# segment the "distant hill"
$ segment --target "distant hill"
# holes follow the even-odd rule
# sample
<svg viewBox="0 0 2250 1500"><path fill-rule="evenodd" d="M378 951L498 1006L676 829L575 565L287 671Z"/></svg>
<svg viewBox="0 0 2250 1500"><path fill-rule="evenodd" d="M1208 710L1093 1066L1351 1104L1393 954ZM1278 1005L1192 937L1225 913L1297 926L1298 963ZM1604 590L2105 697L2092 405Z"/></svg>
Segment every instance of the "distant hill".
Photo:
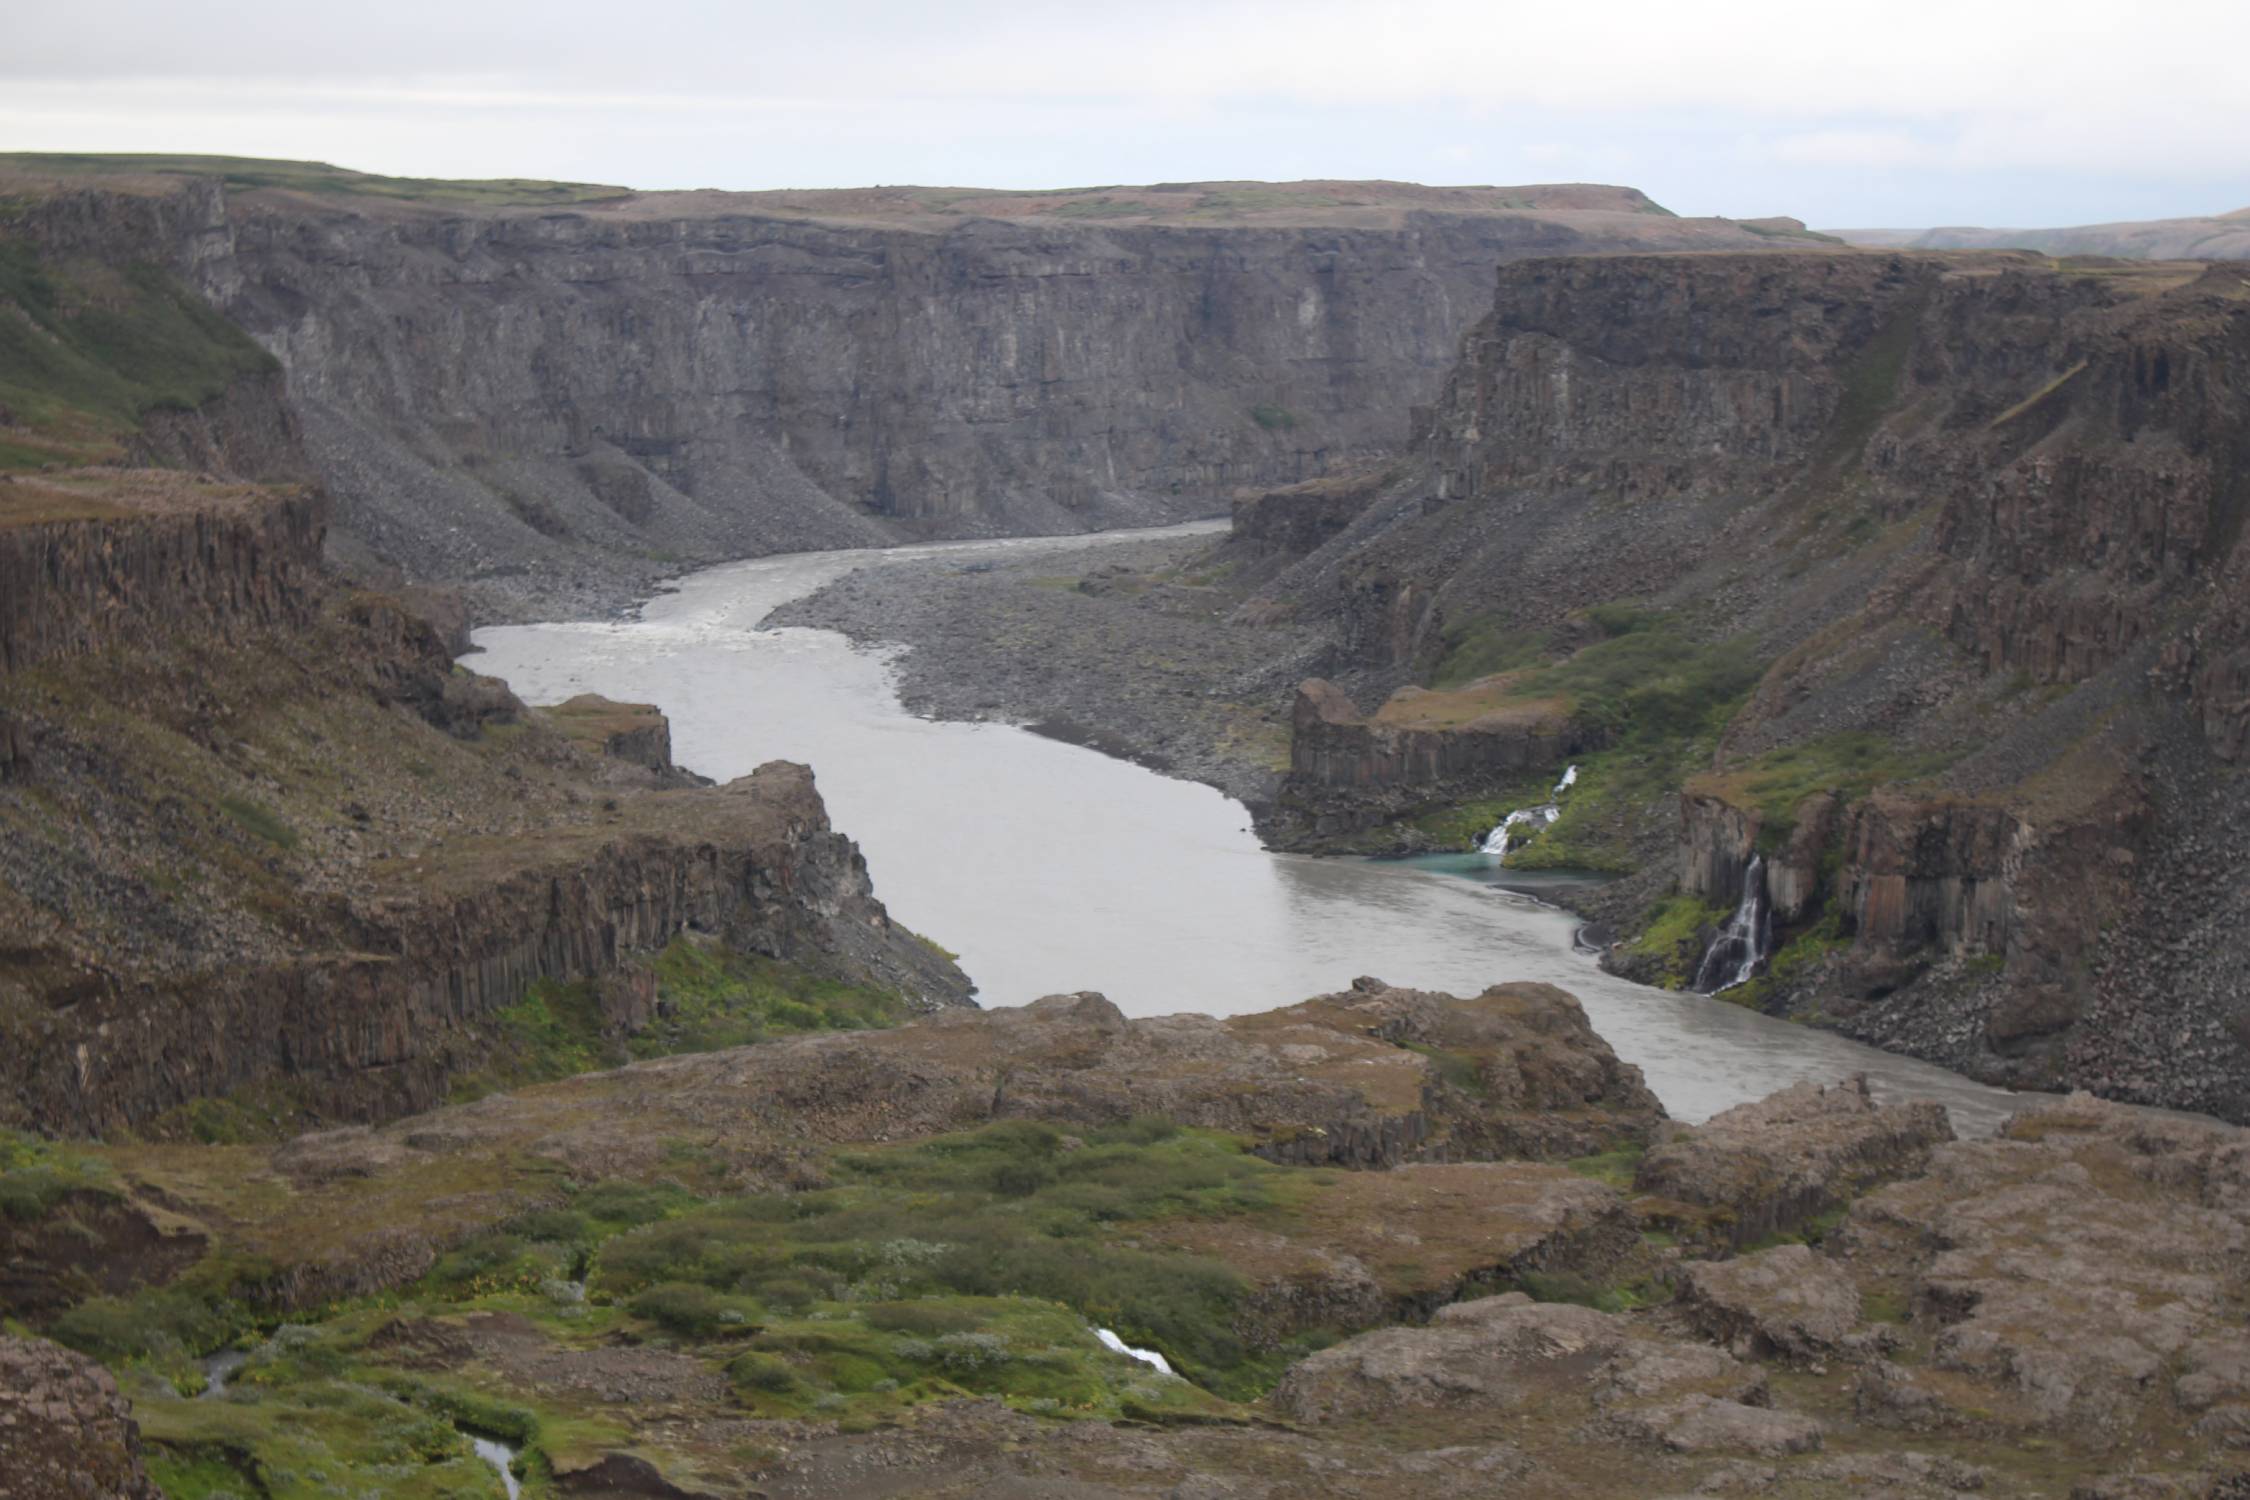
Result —
<svg viewBox="0 0 2250 1500"><path fill-rule="evenodd" d="M2250 260L2250 207L2226 214L2045 229L2004 229L1951 226L1927 229L1837 229L1828 232L1848 243L1873 247L1932 249L2020 248L2055 255L2089 255L2158 260Z"/></svg>
<svg viewBox="0 0 2250 1500"><path fill-rule="evenodd" d="M1019 190L912 185L732 191L718 189L643 191L621 186L525 179L453 180L382 176L321 163L210 156L77 153L0 153L0 188L35 192L97 179L103 189L167 193L185 179L219 180L230 194L350 202L362 213L383 203L449 210L574 208L630 217L674 218L749 215L936 229L968 218L1118 224L1396 227L1414 211L1479 217L1558 214L1675 219L1679 217L1634 188L1596 184L1436 186L1383 180L1215 181ZM1771 218L1741 222L1744 230L1767 237L1817 239L1798 220ZM1730 220L1681 219L1681 247L1699 246L1697 225L1729 225Z"/></svg>

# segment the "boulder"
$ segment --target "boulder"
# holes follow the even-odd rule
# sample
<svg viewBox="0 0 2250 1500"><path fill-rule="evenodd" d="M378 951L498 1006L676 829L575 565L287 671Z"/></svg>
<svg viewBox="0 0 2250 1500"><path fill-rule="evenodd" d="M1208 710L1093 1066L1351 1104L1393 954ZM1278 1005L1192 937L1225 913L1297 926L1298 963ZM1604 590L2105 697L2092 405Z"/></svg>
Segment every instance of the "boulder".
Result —
<svg viewBox="0 0 2250 1500"><path fill-rule="evenodd" d="M1535 1412L1548 1417L1577 1410L1587 1419L1606 1413L1629 1431L1659 1433L1685 1423L1685 1430L1714 1443L1725 1416L1693 1419L1687 1404L1714 1400L1754 1407L1768 1400L1763 1374L1708 1346L1666 1339L1626 1318L1571 1304L1535 1302L1519 1292L1447 1306L1424 1328L1382 1328L1321 1351L1290 1367L1269 1399L1276 1410L1297 1421L1318 1422L1389 1417L1408 1411L1472 1407L1480 1413Z"/></svg>
<svg viewBox="0 0 2250 1500"><path fill-rule="evenodd" d="M1814 1360L1841 1350L1860 1316L1860 1295L1850 1279L1831 1262L1802 1245L1789 1244L1724 1262L1693 1263L1681 1268L1677 1278L1680 1308L1698 1330L1748 1357Z"/></svg>
<svg viewBox="0 0 2250 1500"><path fill-rule="evenodd" d="M143 1467L139 1433L130 1406L107 1371L88 1358L41 1339L0 1335L0 1500L164 1500Z"/></svg>
<svg viewBox="0 0 2250 1500"><path fill-rule="evenodd" d="M1944 1106L1928 1103L1877 1106L1863 1075L1829 1087L1802 1082L1762 1100L1724 1111L1698 1127L1677 1129L1644 1157L1636 1171L1636 1190L1701 1211L1687 1216L1686 1227L1703 1232L1716 1242L1738 1246L1798 1229L1808 1221L1839 1208L1871 1186L1918 1170L1934 1145L1954 1138Z"/></svg>

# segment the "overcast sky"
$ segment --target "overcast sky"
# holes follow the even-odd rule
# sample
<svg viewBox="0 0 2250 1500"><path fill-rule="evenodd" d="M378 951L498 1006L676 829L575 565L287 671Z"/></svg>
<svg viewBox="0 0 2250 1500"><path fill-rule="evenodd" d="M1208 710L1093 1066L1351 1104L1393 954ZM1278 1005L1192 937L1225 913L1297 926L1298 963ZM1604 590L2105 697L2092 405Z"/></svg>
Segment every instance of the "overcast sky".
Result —
<svg viewBox="0 0 2250 1500"><path fill-rule="evenodd" d="M1607 182L1636 185L1683 214L1793 214L1825 226L2046 225L2227 211L2250 206L2250 0L1889 0L1882 4L1422 0L1390 6L1308 0L1115 0L1103 5L995 0L625 4L612 0L382 0L345 7L316 1L0 0L0 150L170 151L320 159L373 172L446 176L532 176L668 187L762 188L900 183L1032 187L1228 178L1382 177L1440 183Z"/></svg>

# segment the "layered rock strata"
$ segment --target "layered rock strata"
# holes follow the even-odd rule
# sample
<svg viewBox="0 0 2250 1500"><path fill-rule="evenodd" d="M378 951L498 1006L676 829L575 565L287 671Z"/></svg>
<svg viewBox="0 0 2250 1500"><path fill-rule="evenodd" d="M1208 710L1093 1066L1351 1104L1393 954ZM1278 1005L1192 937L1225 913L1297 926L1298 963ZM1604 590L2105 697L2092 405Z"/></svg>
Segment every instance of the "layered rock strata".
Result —
<svg viewBox="0 0 2250 1500"><path fill-rule="evenodd" d="M579 713L603 741L590 758L496 682L453 668L439 630L397 598L344 589L320 569L322 510L305 492L151 471L91 470L0 485L0 563L10 574L0 676L1 999L15 1044L0 1067L0 1121L80 1134L140 1127L191 1101L255 1087L317 1117L382 1118L438 1103L452 1073L482 1051L482 1029L536 983L623 976L607 1007L621 1032L648 1022L649 957L679 935L698 933L937 1005L964 1000L968 981L930 946L888 923L855 845L833 830L806 768L777 763L723 789L664 791L700 780L670 766L668 727L652 712Z"/></svg>
<svg viewBox="0 0 2250 1500"><path fill-rule="evenodd" d="M1646 770L1589 766L1607 857L1644 874L1596 904L1629 928L1675 887L1723 910L1739 900L1751 855L1761 855L1781 948L1808 939L1751 998L1997 1079L2043 1086L2080 1080L2132 1097L2241 1112L2243 993L2224 978L2237 947L2222 931L2234 887L2199 830L2241 821L2241 795L2225 769L2239 753L2245 625L2233 605L2250 450L2239 394L2250 377L2250 286L2239 266L2058 264L2037 256L1866 254L1565 259L1511 263L1396 478L1341 530L1271 576L1248 612L1326 618L1337 656L1329 678L1358 699L1387 698L1480 643L1562 659L1605 646L1588 619L1606 606L1764 671L1702 776L1683 764L1684 802L1645 800ZM1300 774L1326 829L1417 811L1387 785L1362 795ZM1602 666L1618 733L1633 739L1632 694L1664 687ZM1430 783L1421 807L1491 794L1499 775ZM1303 712L1306 763L1322 771L1334 716ZM2186 1042L2185 1065L2161 1081L2152 1039L2169 1024ZM1602 785L1631 770L1638 805L1602 801ZM1685 753L1640 734L1638 756Z"/></svg>
<svg viewBox="0 0 2250 1500"><path fill-rule="evenodd" d="M1423 189L1399 184L1177 185L1121 200L926 191L817 194L594 194L561 204L354 191L350 173L309 194L180 173L58 177L0 162L27 204L13 230L56 255L152 261L175 268L278 357L314 463L349 539L427 579L470 581L490 611L621 604L680 561L926 537L1076 531L1219 512L1235 487L1294 483L1398 449L1409 403L1432 394L1500 259L1584 248L1765 247L1772 237L1723 221L1677 219L1628 189Z"/></svg>

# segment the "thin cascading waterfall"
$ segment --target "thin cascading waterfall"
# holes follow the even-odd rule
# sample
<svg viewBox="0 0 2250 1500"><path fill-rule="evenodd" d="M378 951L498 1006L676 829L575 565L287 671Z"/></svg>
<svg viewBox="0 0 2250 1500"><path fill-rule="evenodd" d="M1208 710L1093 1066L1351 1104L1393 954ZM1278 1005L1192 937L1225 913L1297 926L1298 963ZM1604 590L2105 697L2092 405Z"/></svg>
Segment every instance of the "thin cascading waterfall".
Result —
<svg viewBox="0 0 2250 1500"><path fill-rule="evenodd" d="M1746 868L1741 898L1732 916L1716 937L1700 963L1692 988L1704 994L1716 994L1750 980L1768 955L1771 937L1771 921L1765 886L1762 856L1754 854Z"/></svg>
<svg viewBox="0 0 2250 1500"><path fill-rule="evenodd" d="M1483 854L1504 856L1515 843L1523 842L1559 816L1559 807L1551 804L1511 811L1486 837L1479 847Z"/></svg>
<svg viewBox="0 0 2250 1500"><path fill-rule="evenodd" d="M1553 787L1550 803L1511 811L1486 836L1478 846L1481 853L1503 857L1517 844L1525 842L1558 819L1560 815L1559 801L1576 782L1579 767L1572 763Z"/></svg>

